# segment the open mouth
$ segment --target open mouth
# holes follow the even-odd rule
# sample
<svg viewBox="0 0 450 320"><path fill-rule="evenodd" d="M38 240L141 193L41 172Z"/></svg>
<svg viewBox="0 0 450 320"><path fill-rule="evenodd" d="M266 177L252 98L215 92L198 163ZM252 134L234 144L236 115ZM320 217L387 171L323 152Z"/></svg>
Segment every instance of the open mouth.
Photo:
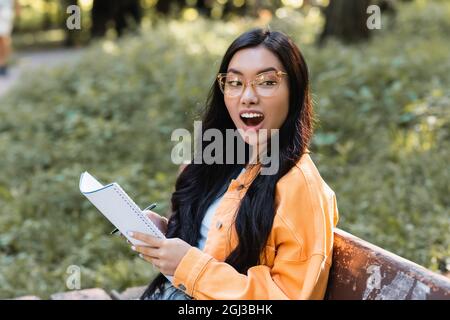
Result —
<svg viewBox="0 0 450 320"><path fill-rule="evenodd" d="M258 112L244 112L240 114L241 121L242 120L243 121L245 125L249 127L253 127L257 126L264 120L264 116L262 113Z"/></svg>

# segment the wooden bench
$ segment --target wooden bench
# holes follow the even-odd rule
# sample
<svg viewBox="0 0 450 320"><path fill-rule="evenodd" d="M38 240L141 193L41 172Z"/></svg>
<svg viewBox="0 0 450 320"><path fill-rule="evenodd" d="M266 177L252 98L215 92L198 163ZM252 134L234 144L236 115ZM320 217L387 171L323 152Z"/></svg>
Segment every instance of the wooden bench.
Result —
<svg viewBox="0 0 450 320"><path fill-rule="evenodd" d="M441 299L450 300L450 279L435 273L423 267L367 242L337 228L335 234L333 258L333 263L330 272L328 285L325 299L330 300L425 300Z"/></svg>

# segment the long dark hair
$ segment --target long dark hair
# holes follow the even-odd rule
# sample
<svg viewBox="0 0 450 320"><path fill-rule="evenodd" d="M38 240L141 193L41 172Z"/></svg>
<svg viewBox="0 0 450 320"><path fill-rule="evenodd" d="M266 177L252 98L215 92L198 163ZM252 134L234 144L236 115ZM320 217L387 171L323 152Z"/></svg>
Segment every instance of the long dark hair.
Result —
<svg viewBox="0 0 450 320"><path fill-rule="evenodd" d="M261 263L260 258L272 228L275 210L274 201L276 183L294 166L309 145L313 130L313 111L310 95L308 71L305 61L300 51L290 38L283 33L257 28L244 33L234 40L224 55L220 66L219 73L227 72L229 63L236 52L245 48L263 46L276 55L286 69L289 89L289 107L288 116L279 131L279 153L278 157L279 169L275 175L258 175L251 184L242 200L236 216L235 226L238 237L238 245L224 261L244 275L249 268ZM175 190L171 197L172 215L169 221L167 233L168 238L178 237L195 247L200 235L201 222L207 209L224 185L228 185L232 176L244 166L235 162L235 164L189 164L180 174L175 185ZM224 103L224 97L216 80L210 89L203 118L202 132L213 127L220 130L225 138L225 129L236 129ZM160 273L150 284L141 298L149 297L158 290L162 291L166 278ZM202 152L209 143L202 143Z"/></svg>

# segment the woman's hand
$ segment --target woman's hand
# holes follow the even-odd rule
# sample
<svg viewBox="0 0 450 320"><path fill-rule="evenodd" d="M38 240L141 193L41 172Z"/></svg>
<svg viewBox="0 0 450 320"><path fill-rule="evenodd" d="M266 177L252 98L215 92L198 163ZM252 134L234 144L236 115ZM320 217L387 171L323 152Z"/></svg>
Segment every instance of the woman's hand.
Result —
<svg viewBox="0 0 450 320"><path fill-rule="evenodd" d="M147 214L148 218L156 225L161 232L165 235L167 231L168 221L168 219L154 212L149 210L145 210L144 213Z"/></svg>
<svg viewBox="0 0 450 320"><path fill-rule="evenodd" d="M178 238L162 239L138 232L130 232L129 236L130 236L147 244L145 245L137 246L132 246L132 250L139 252L141 257L145 260L153 264L162 273L169 276L173 276L180 262L187 252L192 246Z"/></svg>

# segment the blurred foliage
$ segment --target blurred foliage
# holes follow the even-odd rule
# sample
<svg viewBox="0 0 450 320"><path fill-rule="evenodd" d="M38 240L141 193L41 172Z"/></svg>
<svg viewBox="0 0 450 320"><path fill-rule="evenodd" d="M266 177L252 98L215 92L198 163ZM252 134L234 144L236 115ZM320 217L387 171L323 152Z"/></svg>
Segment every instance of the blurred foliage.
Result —
<svg viewBox="0 0 450 320"><path fill-rule="evenodd" d="M34 294L46 297L54 292L66 291L67 268L74 264L82 267L81 288L98 287L121 290L129 286L146 284L155 274L151 267L133 254L123 239L108 235L112 227L78 191L78 178L86 169L105 183L118 181L141 207L155 201L161 204L156 211L166 214L178 167L170 162L171 150L175 143L170 141L171 131L178 127L192 130L193 120L197 119L226 47L237 35L253 26L267 24L265 20L240 20L225 22L198 19L190 22L173 20L147 26L139 37L128 37L118 42L102 41L88 51L80 62L23 76L21 82L0 103L0 298ZM396 23L387 23L369 43L350 46L331 41L321 48L312 45L323 22L318 11L293 12L288 16L270 21L271 28L287 32L301 48L310 67L316 112L318 120L312 147L312 156L325 180L337 194L340 217L339 227L393 252L434 270L450 255L450 172L447 167L450 156L450 62L448 58L450 38L450 4L446 2L432 3L417 1L400 5Z"/></svg>

